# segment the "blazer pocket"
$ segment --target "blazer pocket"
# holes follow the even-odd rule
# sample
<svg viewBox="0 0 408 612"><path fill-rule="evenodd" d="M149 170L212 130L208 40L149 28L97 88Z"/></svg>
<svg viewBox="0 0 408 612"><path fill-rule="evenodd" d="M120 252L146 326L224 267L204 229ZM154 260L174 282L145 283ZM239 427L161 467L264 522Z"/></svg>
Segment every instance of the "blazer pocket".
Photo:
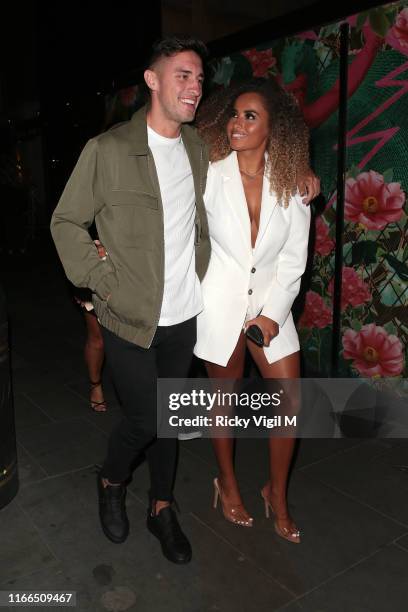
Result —
<svg viewBox="0 0 408 612"><path fill-rule="evenodd" d="M113 206L126 206L145 207L157 210L159 208L158 197L155 195L150 193L137 190L112 189L107 196L109 203Z"/></svg>

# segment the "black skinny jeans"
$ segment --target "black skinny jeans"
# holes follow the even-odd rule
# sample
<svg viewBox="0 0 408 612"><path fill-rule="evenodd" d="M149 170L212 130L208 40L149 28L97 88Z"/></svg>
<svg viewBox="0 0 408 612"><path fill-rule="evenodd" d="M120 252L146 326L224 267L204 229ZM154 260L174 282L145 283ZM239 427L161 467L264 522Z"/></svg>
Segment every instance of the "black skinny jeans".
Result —
<svg viewBox="0 0 408 612"><path fill-rule="evenodd" d="M113 429L110 436L107 456L100 475L113 483L123 482L130 476L131 466L139 454L144 451L148 460L151 484L150 499L167 501L171 501L174 481L177 452L177 439L157 438L156 386L157 378L184 378L188 376L196 338L196 317L185 322L167 327L158 327L150 348L145 349L120 338L105 328L102 328L106 356L122 406L123 417L118 426Z"/></svg>

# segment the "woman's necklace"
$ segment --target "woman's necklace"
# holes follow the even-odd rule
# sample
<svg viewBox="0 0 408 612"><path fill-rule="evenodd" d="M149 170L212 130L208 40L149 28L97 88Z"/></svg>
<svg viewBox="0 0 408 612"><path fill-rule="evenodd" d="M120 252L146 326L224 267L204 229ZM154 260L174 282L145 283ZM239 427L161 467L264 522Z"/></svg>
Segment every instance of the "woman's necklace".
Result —
<svg viewBox="0 0 408 612"><path fill-rule="evenodd" d="M253 173L249 173L243 170L239 167L240 173L245 175L246 176L251 179L253 179L264 171L265 165L264 163L262 166L257 172Z"/></svg>

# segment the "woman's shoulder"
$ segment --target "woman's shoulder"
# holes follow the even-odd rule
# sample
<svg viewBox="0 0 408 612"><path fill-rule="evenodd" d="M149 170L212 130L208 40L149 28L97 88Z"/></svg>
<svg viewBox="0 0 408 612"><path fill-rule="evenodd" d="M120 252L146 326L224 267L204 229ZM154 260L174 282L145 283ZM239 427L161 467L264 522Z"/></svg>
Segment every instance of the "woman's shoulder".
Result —
<svg viewBox="0 0 408 612"><path fill-rule="evenodd" d="M208 207L213 199L214 201L221 196L222 192L222 188L224 181L224 176L226 175L225 168L225 159L210 162L208 170L205 194L205 202Z"/></svg>
<svg viewBox="0 0 408 612"><path fill-rule="evenodd" d="M227 160L229 156L228 157L220 160L210 162L208 170L208 181L215 182L219 182L225 174L225 171L228 164Z"/></svg>
<svg viewBox="0 0 408 612"><path fill-rule="evenodd" d="M225 170L231 163L234 152L232 152L224 158L219 160L210 162L210 167L212 172L221 174L223 170Z"/></svg>

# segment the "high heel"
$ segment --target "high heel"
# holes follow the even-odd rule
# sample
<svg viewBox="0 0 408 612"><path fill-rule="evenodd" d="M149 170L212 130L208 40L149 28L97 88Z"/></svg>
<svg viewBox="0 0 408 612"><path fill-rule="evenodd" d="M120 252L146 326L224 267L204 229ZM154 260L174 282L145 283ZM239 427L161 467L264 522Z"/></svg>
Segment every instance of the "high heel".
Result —
<svg viewBox="0 0 408 612"><path fill-rule="evenodd" d="M213 508L216 509L218 504L218 500L220 497L223 515L226 520L236 525L246 527L253 527L253 517L243 518L246 513L245 509L243 504L231 505L227 505L223 500L222 494L222 490L219 483L218 478L214 478L213 482L214 488Z"/></svg>
<svg viewBox="0 0 408 612"><path fill-rule="evenodd" d="M107 410L107 404L106 400L98 401L97 401L90 399L90 406L92 411L97 412L106 412ZM91 393L96 388L101 386L102 384L101 380L95 381L97 382L90 381L90 389Z"/></svg>
<svg viewBox="0 0 408 612"><path fill-rule="evenodd" d="M288 541L296 544L300 544L300 531L297 529L291 532L288 528L283 526L279 525L279 521L287 520L288 519L279 518L276 514L270 501L262 488L261 495L264 501L265 513L266 518L269 519L270 517L270 511L272 512L275 518L274 526L276 534Z"/></svg>

